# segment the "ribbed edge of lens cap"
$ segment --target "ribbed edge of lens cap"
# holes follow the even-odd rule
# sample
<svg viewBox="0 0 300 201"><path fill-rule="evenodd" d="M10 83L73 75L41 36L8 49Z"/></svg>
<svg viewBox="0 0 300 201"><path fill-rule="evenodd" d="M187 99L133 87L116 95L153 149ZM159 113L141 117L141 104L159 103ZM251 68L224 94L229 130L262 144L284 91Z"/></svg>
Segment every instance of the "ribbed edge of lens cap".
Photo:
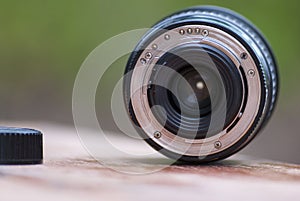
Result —
<svg viewBox="0 0 300 201"><path fill-rule="evenodd" d="M43 144L42 133L36 130L24 128L0 127L0 164L41 164L43 161Z"/></svg>

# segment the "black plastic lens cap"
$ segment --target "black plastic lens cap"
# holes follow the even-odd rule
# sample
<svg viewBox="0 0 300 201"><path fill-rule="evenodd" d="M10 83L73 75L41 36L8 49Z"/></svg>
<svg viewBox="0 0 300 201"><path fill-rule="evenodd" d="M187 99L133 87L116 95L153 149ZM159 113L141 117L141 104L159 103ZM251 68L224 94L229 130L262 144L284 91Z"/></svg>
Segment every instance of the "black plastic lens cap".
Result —
<svg viewBox="0 0 300 201"><path fill-rule="evenodd" d="M43 144L42 133L39 131L31 129L23 128L0 127L0 164L39 164L43 162Z"/></svg>

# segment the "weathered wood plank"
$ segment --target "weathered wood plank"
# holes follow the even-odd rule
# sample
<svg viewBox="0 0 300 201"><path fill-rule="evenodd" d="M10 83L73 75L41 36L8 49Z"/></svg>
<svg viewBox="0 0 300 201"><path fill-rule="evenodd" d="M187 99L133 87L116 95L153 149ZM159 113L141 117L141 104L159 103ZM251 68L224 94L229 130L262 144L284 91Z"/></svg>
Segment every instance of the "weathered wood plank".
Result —
<svg viewBox="0 0 300 201"><path fill-rule="evenodd" d="M293 200L300 200L300 166L296 165L264 160L256 160L238 155L224 161L208 165L197 166L179 164L173 165L153 174L135 175L122 174L107 168L90 157L82 146L77 136L74 128L64 127L56 125L21 123L22 126L32 126L44 132L45 150L45 161L43 165L21 166L0 166L0 200L62 200L131 200L223 200ZM130 166L139 166L146 168L159 165L168 159L158 158L152 158L156 163L150 163L146 160L137 162L131 161L127 162L121 161L119 165Z"/></svg>

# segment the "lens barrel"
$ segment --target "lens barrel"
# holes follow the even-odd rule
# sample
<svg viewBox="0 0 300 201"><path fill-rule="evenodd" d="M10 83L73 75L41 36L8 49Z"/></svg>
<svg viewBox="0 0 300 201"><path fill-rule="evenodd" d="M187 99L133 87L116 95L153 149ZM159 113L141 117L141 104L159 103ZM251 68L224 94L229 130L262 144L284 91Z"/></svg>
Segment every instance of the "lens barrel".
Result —
<svg viewBox="0 0 300 201"><path fill-rule="evenodd" d="M155 149L161 153L176 160L201 163L219 160L230 156L246 146L266 123L271 115L277 100L278 88L278 74L276 61L269 45L259 30L245 18L230 10L213 6L199 6L186 9L173 14L165 18L153 26L143 37L130 56L126 67L124 81L124 100L130 116L140 135Z"/></svg>

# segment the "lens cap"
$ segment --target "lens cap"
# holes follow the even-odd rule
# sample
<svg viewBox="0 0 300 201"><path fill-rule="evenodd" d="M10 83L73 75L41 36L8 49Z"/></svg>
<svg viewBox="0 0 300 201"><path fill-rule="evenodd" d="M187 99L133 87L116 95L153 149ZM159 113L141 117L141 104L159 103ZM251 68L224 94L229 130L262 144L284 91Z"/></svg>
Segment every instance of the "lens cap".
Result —
<svg viewBox="0 0 300 201"><path fill-rule="evenodd" d="M43 161L43 146L42 133L36 130L24 128L0 127L0 164L13 164L17 165L22 164L41 164Z"/></svg>

